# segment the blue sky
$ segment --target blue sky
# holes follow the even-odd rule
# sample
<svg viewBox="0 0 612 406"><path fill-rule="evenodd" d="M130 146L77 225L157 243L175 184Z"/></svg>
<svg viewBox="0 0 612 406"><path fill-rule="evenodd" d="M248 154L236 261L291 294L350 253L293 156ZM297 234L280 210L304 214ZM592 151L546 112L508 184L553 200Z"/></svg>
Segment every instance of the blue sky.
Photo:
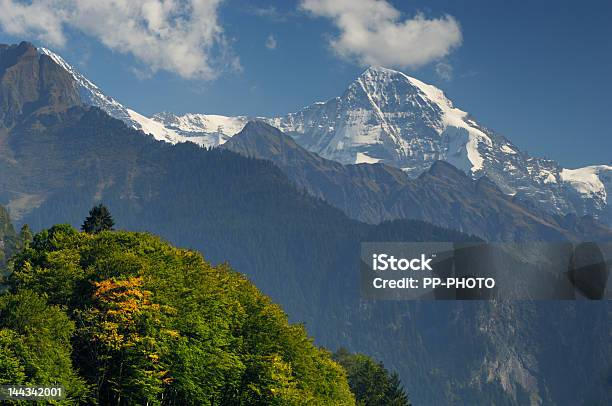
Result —
<svg viewBox="0 0 612 406"><path fill-rule="evenodd" d="M357 34L349 24L357 14L351 10L337 11L324 0L288 1L190 0L201 5L198 17L190 24L178 26L168 40L147 42L135 32L133 41L122 41L132 33L122 29L133 15L126 7L122 21L112 9L104 10L95 2L80 0L76 9L83 8L83 15L75 13L70 21L62 20L36 1L32 3L41 9L26 10L24 22L18 19L25 3L11 0L3 15L12 15L13 20L0 16L0 42L31 41L54 49L117 100L144 114L167 110L177 113L194 112L233 115L280 115L314 102L340 95L371 60L380 61L443 89L457 106L473 114L479 122L504 135L532 154L556 159L568 167L612 162L612 116L610 105L612 90L612 1L594 0L585 4L572 1L511 2L496 0L459 2L455 1L384 1L381 13L391 15L375 21L397 27L421 13L421 20L441 22L433 28L444 32L433 33L416 44L398 44L397 48L357 49L348 35ZM419 59L424 47L434 50ZM374 0L355 1L369 7ZM155 13L146 15L163 15L160 7ZM377 50L388 54L376 56Z"/></svg>

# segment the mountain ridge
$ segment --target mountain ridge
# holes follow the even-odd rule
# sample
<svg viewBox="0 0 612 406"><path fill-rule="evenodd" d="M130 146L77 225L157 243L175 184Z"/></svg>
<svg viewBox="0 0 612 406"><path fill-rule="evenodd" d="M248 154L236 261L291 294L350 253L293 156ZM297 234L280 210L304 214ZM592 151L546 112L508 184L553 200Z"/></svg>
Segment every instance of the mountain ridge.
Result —
<svg viewBox="0 0 612 406"><path fill-rule="evenodd" d="M146 133L152 135L155 139L173 144L180 142L185 142L181 136L172 131L165 128L154 121L124 106L112 97L107 95L97 86L66 61L59 55L44 47L39 47L37 51L53 60L57 65L61 67L72 76L78 87L80 96L84 104L90 105L101 109L111 116L125 122L128 126Z"/></svg>
<svg viewBox="0 0 612 406"><path fill-rule="evenodd" d="M585 219L575 218L572 223L565 218L523 204L518 200L504 194L486 175L474 180L456 167L444 161L436 161L415 180L399 169L381 163L344 165L324 158L303 148L292 138L261 120L248 122L242 130L221 146L245 156L270 160L298 185L340 209L353 218L373 224L401 218L422 220L439 226L473 234L490 241L536 240L541 239L556 240L565 239L578 241L586 239L605 240L612 238L612 230Z"/></svg>

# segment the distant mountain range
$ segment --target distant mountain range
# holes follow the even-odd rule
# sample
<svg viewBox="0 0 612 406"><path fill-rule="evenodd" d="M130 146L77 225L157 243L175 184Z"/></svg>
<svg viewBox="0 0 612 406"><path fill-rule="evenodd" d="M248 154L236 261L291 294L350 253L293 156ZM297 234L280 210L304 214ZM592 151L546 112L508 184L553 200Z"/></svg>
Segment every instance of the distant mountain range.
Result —
<svg viewBox="0 0 612 406"><path fill-rule="evenodd" d="M260 118L293 137L300 146L325 158L345 164L366 163L383 163L400 169L415 179L438 160L446 161L476 180L485 174L505 194L528 204L556 214L590 215L608 225L612 225L612 165L597 165L574 169L563 168L556 161L530 156L504 137L479 124L467 113L455 107L440 89L397 71L379 67L370 67L349 86L342 96L323 102L317 102L297 112L274 118ZM174 143L190 141L206 147L221 145L238 133L250 118L246 116L233 117L202 114L177 115L170 113L159 113L149 118L135 112L108 96L55 53L41 47L40 52L47 54L70 73L79 85L83 102L100 108L112 116L163 141Z"/></svg>

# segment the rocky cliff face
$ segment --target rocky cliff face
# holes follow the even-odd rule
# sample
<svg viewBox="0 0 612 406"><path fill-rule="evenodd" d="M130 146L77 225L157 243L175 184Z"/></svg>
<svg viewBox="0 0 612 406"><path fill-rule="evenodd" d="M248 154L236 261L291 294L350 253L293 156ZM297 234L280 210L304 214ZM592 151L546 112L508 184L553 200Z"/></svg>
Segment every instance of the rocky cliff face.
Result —
<svg viewBox="0 0 612 406"><path fill-rule="evenodd" d="M0 121L4 127L10 127L15 124L17 117L41 111L46 112L58 112L77 105L81 105L81 99L71 75L49 57L38 53L37 49L31 43L23 42L18 45L0 45Z"/></svg>

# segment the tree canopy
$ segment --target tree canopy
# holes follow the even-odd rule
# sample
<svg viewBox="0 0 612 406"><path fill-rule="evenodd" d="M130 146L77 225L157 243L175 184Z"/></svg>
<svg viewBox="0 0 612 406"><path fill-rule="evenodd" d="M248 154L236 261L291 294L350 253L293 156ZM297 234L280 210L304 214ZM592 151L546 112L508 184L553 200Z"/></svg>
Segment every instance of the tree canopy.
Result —
<svg viewBox="0 0 612 406"><path fill-rule="evenodd" d="M9 279L9 292L2 295L0 301L0 382L17 384L55 382L64 385L71 403L175 405L355 405L343 368L332 360L330 353L314 345L302 326L289 324L284 312L244 277L225 265L211 266L196 252L175 248L150 234L123 232L80 233L65 224L38 233L14 259L14 271Z"/></svg>

